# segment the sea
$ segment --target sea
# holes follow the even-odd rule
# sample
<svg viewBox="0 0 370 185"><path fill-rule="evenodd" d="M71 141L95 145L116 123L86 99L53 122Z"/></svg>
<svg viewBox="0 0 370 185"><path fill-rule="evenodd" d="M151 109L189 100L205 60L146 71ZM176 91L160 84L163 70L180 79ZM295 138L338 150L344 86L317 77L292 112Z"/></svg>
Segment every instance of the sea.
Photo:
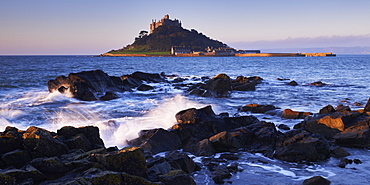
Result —
<svg viewBox="0 0 370 185"><path fill-rule="evenodd" d="M303 120L295 120L283 119L277 115L256 114L237 111L244 105L254 103L266 105L273 105L282 109L289 109L314 113L318 113L321 108L327 105L337 106L342 104L354 110L363 108L370 96L370 55L339 55L335 57L151 57L105 57L83 56L0 56L0 133L8 126L16 127L21 130L25 130L30 126L35 126L55 132L64 126L73 126L77 127L91 125L99 127L101 136L105 143L106 147L116 146L120 148L127 146L127 141L137 137L139 131L144 129L161 128L167 129L176 124L175 115L179 111L190 108L201 108L210 104L216 114L227 112L230 116L252 115L263 121L273 122L277 125L284 124L291 128ZM223 72L232 78L240 76L258 76L263 78L263 82L257 85L255 91L233 91L229 97L215 98L189 95L184 87L176 86L171 83L148 83L156 89L149 91L138 91L118 93L120 98L108 101L83 101L72 98L58 92L50 93L47 86L48 81L62 75L91 70L102 70L110 76L122 76L138 71L149 73L164 73L170 76L167 81L171 82L177 78L185 78L184 84L199 83L203 77L212 77ZM360 159L363 164L349 164L344 168L338 167L339 159L333 158L319 162L307 164L291 163L268 158L260 154L253 154L242 151L236 154L240 157L236 162L240 171L234 174L230 179L225 179L233 184L301 184L304 179L319 175L329 180L334 184L370 184L370 150L366 149L344 148L351 153L348 159ZM194 173L193 177L197 183L210 185L214 184L208 170L203 166L199 172ZM312 86L308 84L319 81L327 85L320 87ZM285 84L293 80L297 82L299 86L290 86ZM202 162L200 157L190 155L198 162Z"/></svg>

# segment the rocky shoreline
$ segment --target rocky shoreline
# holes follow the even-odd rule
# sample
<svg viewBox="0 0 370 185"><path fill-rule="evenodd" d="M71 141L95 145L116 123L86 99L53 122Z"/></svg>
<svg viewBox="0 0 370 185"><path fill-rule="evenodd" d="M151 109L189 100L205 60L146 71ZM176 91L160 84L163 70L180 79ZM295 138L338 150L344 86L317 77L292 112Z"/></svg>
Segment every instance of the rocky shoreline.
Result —
<svg viewBox="0 0 370 185"><path fill-rule="evenodd" d="M343 147L366 148L370 146L370 98L364 109L353 110L345 106L334 107L330 105L324 107L316 113L299 112L288 109L281 111L273 105L265 105L251 104L240 107L239 111L267 114L276 114L280 112L282 119L302 119L292 130L286 126L260 120L253 116L231 116L227 113L215 114L210 105L199 109L193 108L180 111L175 115L177 123L169 129L159 129L143 130L139 133L139 137L128 142L129 146L122 149L115 147L106 148L101 138L97 127L89 126L77 128L73 127L63 127L55 133L33 126L24 131L19 130L13 127L7 127L0 135L0 182L7 184L196 184L191 174L205 167L210 173L214 183L221 184L226 183L227 179L241 170L233 160L237 159L236 152L243 151L253 153L261 153L268 158L297 163L309 163L327 160L330 156L341 160L337 168L342 168L351 163L361 164L361 159L351 160L345 157L350 155ZM239 77L232 79L225 74L220 74L212 78L205 78L204 83L194 84L181 84L185 79L175 77L173 81L168 82L166 74L154 74L139 72L119 77L111 77L100 70L77 73L71 73L68 77L62 76L48 82L49 92L58 91L62 93L69 93L76 98L89 101L114 99L118 97L115 93L134 89L153 90L154 88L143 82L159 83L171 83L179 88L184 88L189 94L207 97L227 97L234 91L251 91L256 90L256 86L264 80L259 77ZM318 176L304 180L303 184L331 184L328 180ZM192 156L202 157L201 163L193 161ZM221 160L226 161L229 165L219 165ZM220 157L216 159L215 154L221 153ZM319 87L326 84L317 83Z"/></svg>

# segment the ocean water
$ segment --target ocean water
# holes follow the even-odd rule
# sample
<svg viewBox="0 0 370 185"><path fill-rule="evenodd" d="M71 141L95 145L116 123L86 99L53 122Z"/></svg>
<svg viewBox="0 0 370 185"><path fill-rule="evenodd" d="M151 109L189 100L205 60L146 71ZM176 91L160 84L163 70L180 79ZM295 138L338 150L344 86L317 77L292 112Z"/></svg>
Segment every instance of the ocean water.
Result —
<svg viewBox="0 0 370 185"><path fill-rule="evenodd" d="M107 147L112 146L125 147L126 141L137 137L138 132L143 129L160 128L169 128L176 123L175 114L179 111L189 108L200 108L211 104L216 113L227 112L231 115L250 115L250 113L238 113L238 108L249 103L270 104L285 109L289 108L298 111L305 111L316 113L323 107L329 104L335 106L341 104L350 106L354 110L364 108L357 103L365 105L370 95L370 55L344 55L335 57L277 57L259 58L237 57L104 57L78 56L0 56L0 131L4 130L6 126L13 126L23 130L32 125L54 131L64 126L79 126L94 125L100 127L100 133ZM68 97L57 92L49 93L47 87L47 81L62 75L66 76L70 73L101 69L111 76L120 76L139 71L151 73L163 73L173 75L188 79L182 83L200 82L200 77L212 77L222 72L233 78L240 76L258 76L264 79L262 84L257 85L256 91L234 92L227 98L207 98L188 95L184 89L175 88L171 83L149 84L155 87L155 91L143 92L138 91L119 93L120 98L109 101L96 101L90 102L82 101ZM348 149L351 154L350 159L359 159L364 163L347 165L346 169L337 167L338 159L332 158L326 161L305 165L285 162L266 158L261 155L240 152L239 166L243 171L235 174L230 180L235 184L300 184L304 179L317 175L321 175L336 184L368 184L370 180L370 153L368 149ZM260 119L278 124L285 124L291 127L303 120L285 120L277 116L258 114L252 114ZM198 184L214 184L204 169L193 175ZM320 81L328 85L322 87L308 86L309 83ZM293 80L300 85L292 87L284 84ZM282 81L276 78L287 79Z"/></svg>

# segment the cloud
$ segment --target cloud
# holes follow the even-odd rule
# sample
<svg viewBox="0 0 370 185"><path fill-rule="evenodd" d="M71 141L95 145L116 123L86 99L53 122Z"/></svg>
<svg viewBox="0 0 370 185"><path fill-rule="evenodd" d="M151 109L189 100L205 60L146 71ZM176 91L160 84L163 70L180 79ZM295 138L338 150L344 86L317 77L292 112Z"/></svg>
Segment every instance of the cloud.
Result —
<svg viewBox="0 0 370 185"><path fill-rule="evenodd" d="M303 48L326 47L354 47L358 46L363 47L370 47L370 33L365 35L358 35L340 36L336 35L330 36L308 37L301 37L293 38L289 37L285 39L277 40L262 40L249 42L247 41L235 42L227 43L233 47L243 49L263 49L286 48Z"/></svg>

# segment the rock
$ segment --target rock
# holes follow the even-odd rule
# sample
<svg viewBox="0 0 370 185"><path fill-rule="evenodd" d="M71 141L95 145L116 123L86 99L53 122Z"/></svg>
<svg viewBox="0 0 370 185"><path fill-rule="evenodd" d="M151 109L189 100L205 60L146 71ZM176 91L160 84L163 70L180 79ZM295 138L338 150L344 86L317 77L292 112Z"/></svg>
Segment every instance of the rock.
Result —
<svg viewBox="0 0 370 185"><path fill-rule="evenodd" d="M43 156L48 157L59 156L59 155L67 153L69 150L67 146L63 143L57 139L53 138L53 136L47 131L38 127L30 126L23 135L22 138L23 138L23 142L27 149L31 151L31 157L34 158L37 156Z"/></svg>
<svg viewBox="0 0 370 185"><path fill-rule="evenodd" d="M60 162L58 158L54 157L50 157L52 158L39 158L32 160L30 164L38 170L44 174L63 173L67 172L67 170L65 166Z"/></svg>
<svg viewBox="0 0 370 185"><path fill-rule="evenodd" d="M278 127L279 129L284 130L290 130L290 127L286 126L288 125L283 124L279 124Z"/></svg>
<svg viewBox="0 0 370 185"><path fill-rule="evenodd" d="M240 108L239 111L245 112L260 113L264 113L271 110L278 109L275 106L271 105L265 105L253 104L249 104L247 105L246 105Z"/></svg>
<svg viewBox="0 0 370 185"><path fill-rule="evenodd" d="M294 86L298 86L298 83L296 81L292 81L286 84L287 85Z"/></svg>
<svg viewBox="0 0 370 185"><path fill-rule="evenodd" d="M312 114L309 112L300 112L294 111L290 109L285 109L283 112L281 117L287 119L303 119L308 116Z"/></svg>
<svg viewBox="0 0 370 185"><path fill-rule="evenodd" d="M179 124L188 124L199 123L214 120L216 115L213 111L211 106L206 106L206 107L199 109L192 108L184 110L179 112L175 115L176 119Z"/></svg>
<svg viewBox="0 0 370 185"><path fill-rule="evenodd" d="M286 138L282 141L278 143L276 152L275 152L274 156L278 159L290 162L300 162L304 161L313 162L323 160L328 158L330 154L330 146L328 141L323 137L317 134L312 134L307 132L304 132L293 135L291 138L289 133L285 136Z"/></svg>
<svg viewBox="0 0 370 185"><path fill-rule="evenodd" d="M148 85L142 84L136 89L139 91L147 91L152 90L155 88L153 87Z"/></svg>
<svg viewBox="0 0 370 185"><path fill-rule="evenodd" d="M103 140L100 137L99 128L94 126L90 126L82 127L77 128L69 126L65 126L58 130L57 129L58 138L66 144L71 149L81 149L85 151L87 151L100 148L105 148Z"/></svg>
<svg viewBox="0 0 370 185"><path fill-rule="evenodd" d="M219 152L235 152L240 148L243 146L243 145L240 140L239 140L235 137L234 136L236 135L232 135L230 132L224 131L223 131L209 138L209 140L212 144L218 153Z"/></svg>
<svg viewBox="0 0 370 185"><path fill-rule="evenodd" d="M0 134L0 154L2 154L13 151L19 149L24 149L22 139L22 133L18 131L18 129L14 127L6 127L5 131L1 133Z"/></svg>
<svg viewBox="0 0 370 185"><path fill-rule="evenodd" d="M262 122L255 123L248 126L246 128L247 135L251 135L251 139L250 150L253 152L258 153L262 153L268 156L272 154L274 152L275 148L275 144L277 140L278 134L277 136L277 131L275 126L273 123L261 121Z"/></svg>
<svg viewBox="0 0 370 185"><path fill-rule="evenodd" d="M16 182L14 177L6 175L0 173L0 182L5 185L5 184L8 185L16 185Z"/></svg>
<svg viewBox="0 0 370 185"><path fill-rule="evenodd" d="M341 168L346 168L344 167L348 164L352 164L353 162L353 160L344 158L340 160L337 166Z"/></svg>
<svg viewBox="0 0 370 185"><path fill-rule="evenodd" d="M352 161L356 164L362 164L362 161L359 159L355 159Z"/></svg>
<svg viewBox="0 0 370 185"><path fill-rule="evenodd" d="M302 184L305 185L330 185L331 183L330 181L320 176L316 176L312 177L308 179L304 180Z"/></svg>
<svg viewBox="0 0 370 185"><path fill-rule="evenodd" d="M34 181L38 181L45 180L46 178L46 176L32 166L26 166L25 168L21 169L10 169L4 170L0 173L4 175L13 177L16 181L17 184L23 181L28 179L32 179Z"/></svg>
<svg viewBox="0 0 370 185"><path fill-rule="evenodd" d="M370 112L370 98L369 98L365 106L364 111L369 112Z"/></svg>
<svg viewBox="0 0 370 185"><path fill-rule="evenodd" d="M195 144L194 148L189 151L193 151L194 154L198 156L210 156L216 153L216 149L214 148L212 144L209 140L210 139L204 139Z"/></svg>
<svg viewBox="0 0 370 185"><path fill-rule="evenodd" d="M219 165L216 169L212 174L213 177L212 178L216 184L219 184L224 182L223 179L230 178L232 176L228 169L226 165Z"/></svg>
<svg viewBox="0 0 370 185"><path fill-rule="evenodd" d="M339 158L347 157L347 156L351 155L351 154L347 152L344 148L340 147L336 146L338 147L335 147L331 148L331 153L332 153L334 157Z"/></svg>
<svg viewBox="0 0 370 185"><path fill-rule="evenodd" d="M326 85L328 85L320 81L316 81L318 82L314 82L309 84L310 86L314 86L321 87Z"/></svg>
<svg viewBox="0 0 370 185"><path fill-rule="evenodd" d="M170 170L171 172L172 168L171 166L164 158L160 157L156 157L154 160L150 161L148 159L147 165L148 169L148 173L154 173L156 175L162 175L167 174Z"/></svg>
<svg viewBox="0 0 370 185"><path fill-rule="evenodd" d="M105 101L116 99L120 97L116 94L117 93L112 92L106 92L105 95L100 97L99 100L104 101Z"/></svg>
<svg viewBox="0 0 370 185"><path fill-rule="evenodd" d="M48 80L48 88L50 92L58 91L61 93L70 93L73 97L81 100L90 101L98 100L100 96L102 96L107 92L113 92L124 91L128 88L117 85L112 80L107 74L100 70L95 70L93 71L84 71L77 73L69 73L68 77L62 76L55 78L55 80Z"/></svg>
<svg viewBox="0 0 370 185"><path fill-rule="evenodd" d="M141 148L135 147L130 147L132 148L123 149L119 151L115 152L111 152L106 154L94 154L93 156L96 160L98 162L102 164L109 170L115 171L118 172L125 172L129 174L143 177L147 177L147 168L143 150Z"/></svg>
<svg viewBox="0 0 370 185"><path fill-rule="evenodd" d="M172 162L173 163L174 162L177 164L174 166L178 166L182 169L181 170L187 173L191 173L197 170L197 166L194 162L188 155L183 152L177 151L173 151L171 152L167 152L165 156L166 160L173 166Z"/></svg>
<svg viewBox="0 0 370 185"><path fill-rule="evenodd" d="M160 178L161 182L165 185L172 185L176 184L177 185L196 185L196 184L193 178L189 175L184 172L185 171L179 170L173 170L164 175L161 175Z"/></svg>
<svg viewBox="0 0 370 185"><path fill-rule="evenodd" d="M320 109L319 114L324 114L336 112L336 111L333 106L329 105L325 106L324 108Z"/></svg>
<svg viewBox="0 0 370 185"><path fill-rule="evenodd" d="M232 82L232 88L233 90L242 91L254 91L256 88L256 84L261 83L261 82L263 79L259 77L250 77L248 78L243 76L239 76L234 80Z"/></svg>
<svg viewBox="0 0 370 185"><path fill-rule="evenodd" d="M225 74L218 74L210 80L205 84L201 86L201 88L207 90L207 91L209 94L209 96L216 97L222 97L229 96L231 89L232 91L232 86L230 77Z"/></svg>
<svg viewBox="0 0 370 185"><path fill-rule="evenodd" d="M134 78L142 80L148 82L155 82L153 83L165 82L165 80L161 75L154 73L146 73L138 71L133 73L130 76Z"/></svg>
<svg viewBox="0 0 370 185"><path fill-rule="evenodd" d="M361 115L359 113L349 112L334 112L330 114L324 114L320 116L314 118L308 119L303 122L303 128L308 131L312 133L315 133L320 134L327 138L331 138L338 133L349 127L353 125L356 118L357 117Z"/></svg>
<svg viewBox="0 0 370 185"><path fill-rule="evenodd" d="M18 149L11 152L6 153L1 156L1 160L5 163L5 166L13 166L20 167L24 166L27 163L31 161L31 158L28 152L24 150L20 150Z"/></svg>
<svg viewBox="0 0 370 185"><path fill-rule="evenodd" d="M370 134L370 130L369 125L365 124L357 124L353 126L352 126L341 132L334 135L333 137L335 140L336 144L347 147L354 147L365 148L370 146L370 140L369 142Z"/></svg>
<svg viewBox="0 0 370 185"><path fill-rule="evenodd" d="M349 106L345 106L342 104L339 105L335 108L337 112L344 112L351 111L350 107Z"/></svg>
<svg viewBox="0 0 370 185"><path fill-rule="evenodd" d="M161 128L160 129L144 130L140 131L139 136L140 137L134 140L130 141L129 140L129 144L142 147L145 151L149 151L153 154L159 153L160 152L176 150L180 148L182 144L180 138L175 134Z"/></svg>

